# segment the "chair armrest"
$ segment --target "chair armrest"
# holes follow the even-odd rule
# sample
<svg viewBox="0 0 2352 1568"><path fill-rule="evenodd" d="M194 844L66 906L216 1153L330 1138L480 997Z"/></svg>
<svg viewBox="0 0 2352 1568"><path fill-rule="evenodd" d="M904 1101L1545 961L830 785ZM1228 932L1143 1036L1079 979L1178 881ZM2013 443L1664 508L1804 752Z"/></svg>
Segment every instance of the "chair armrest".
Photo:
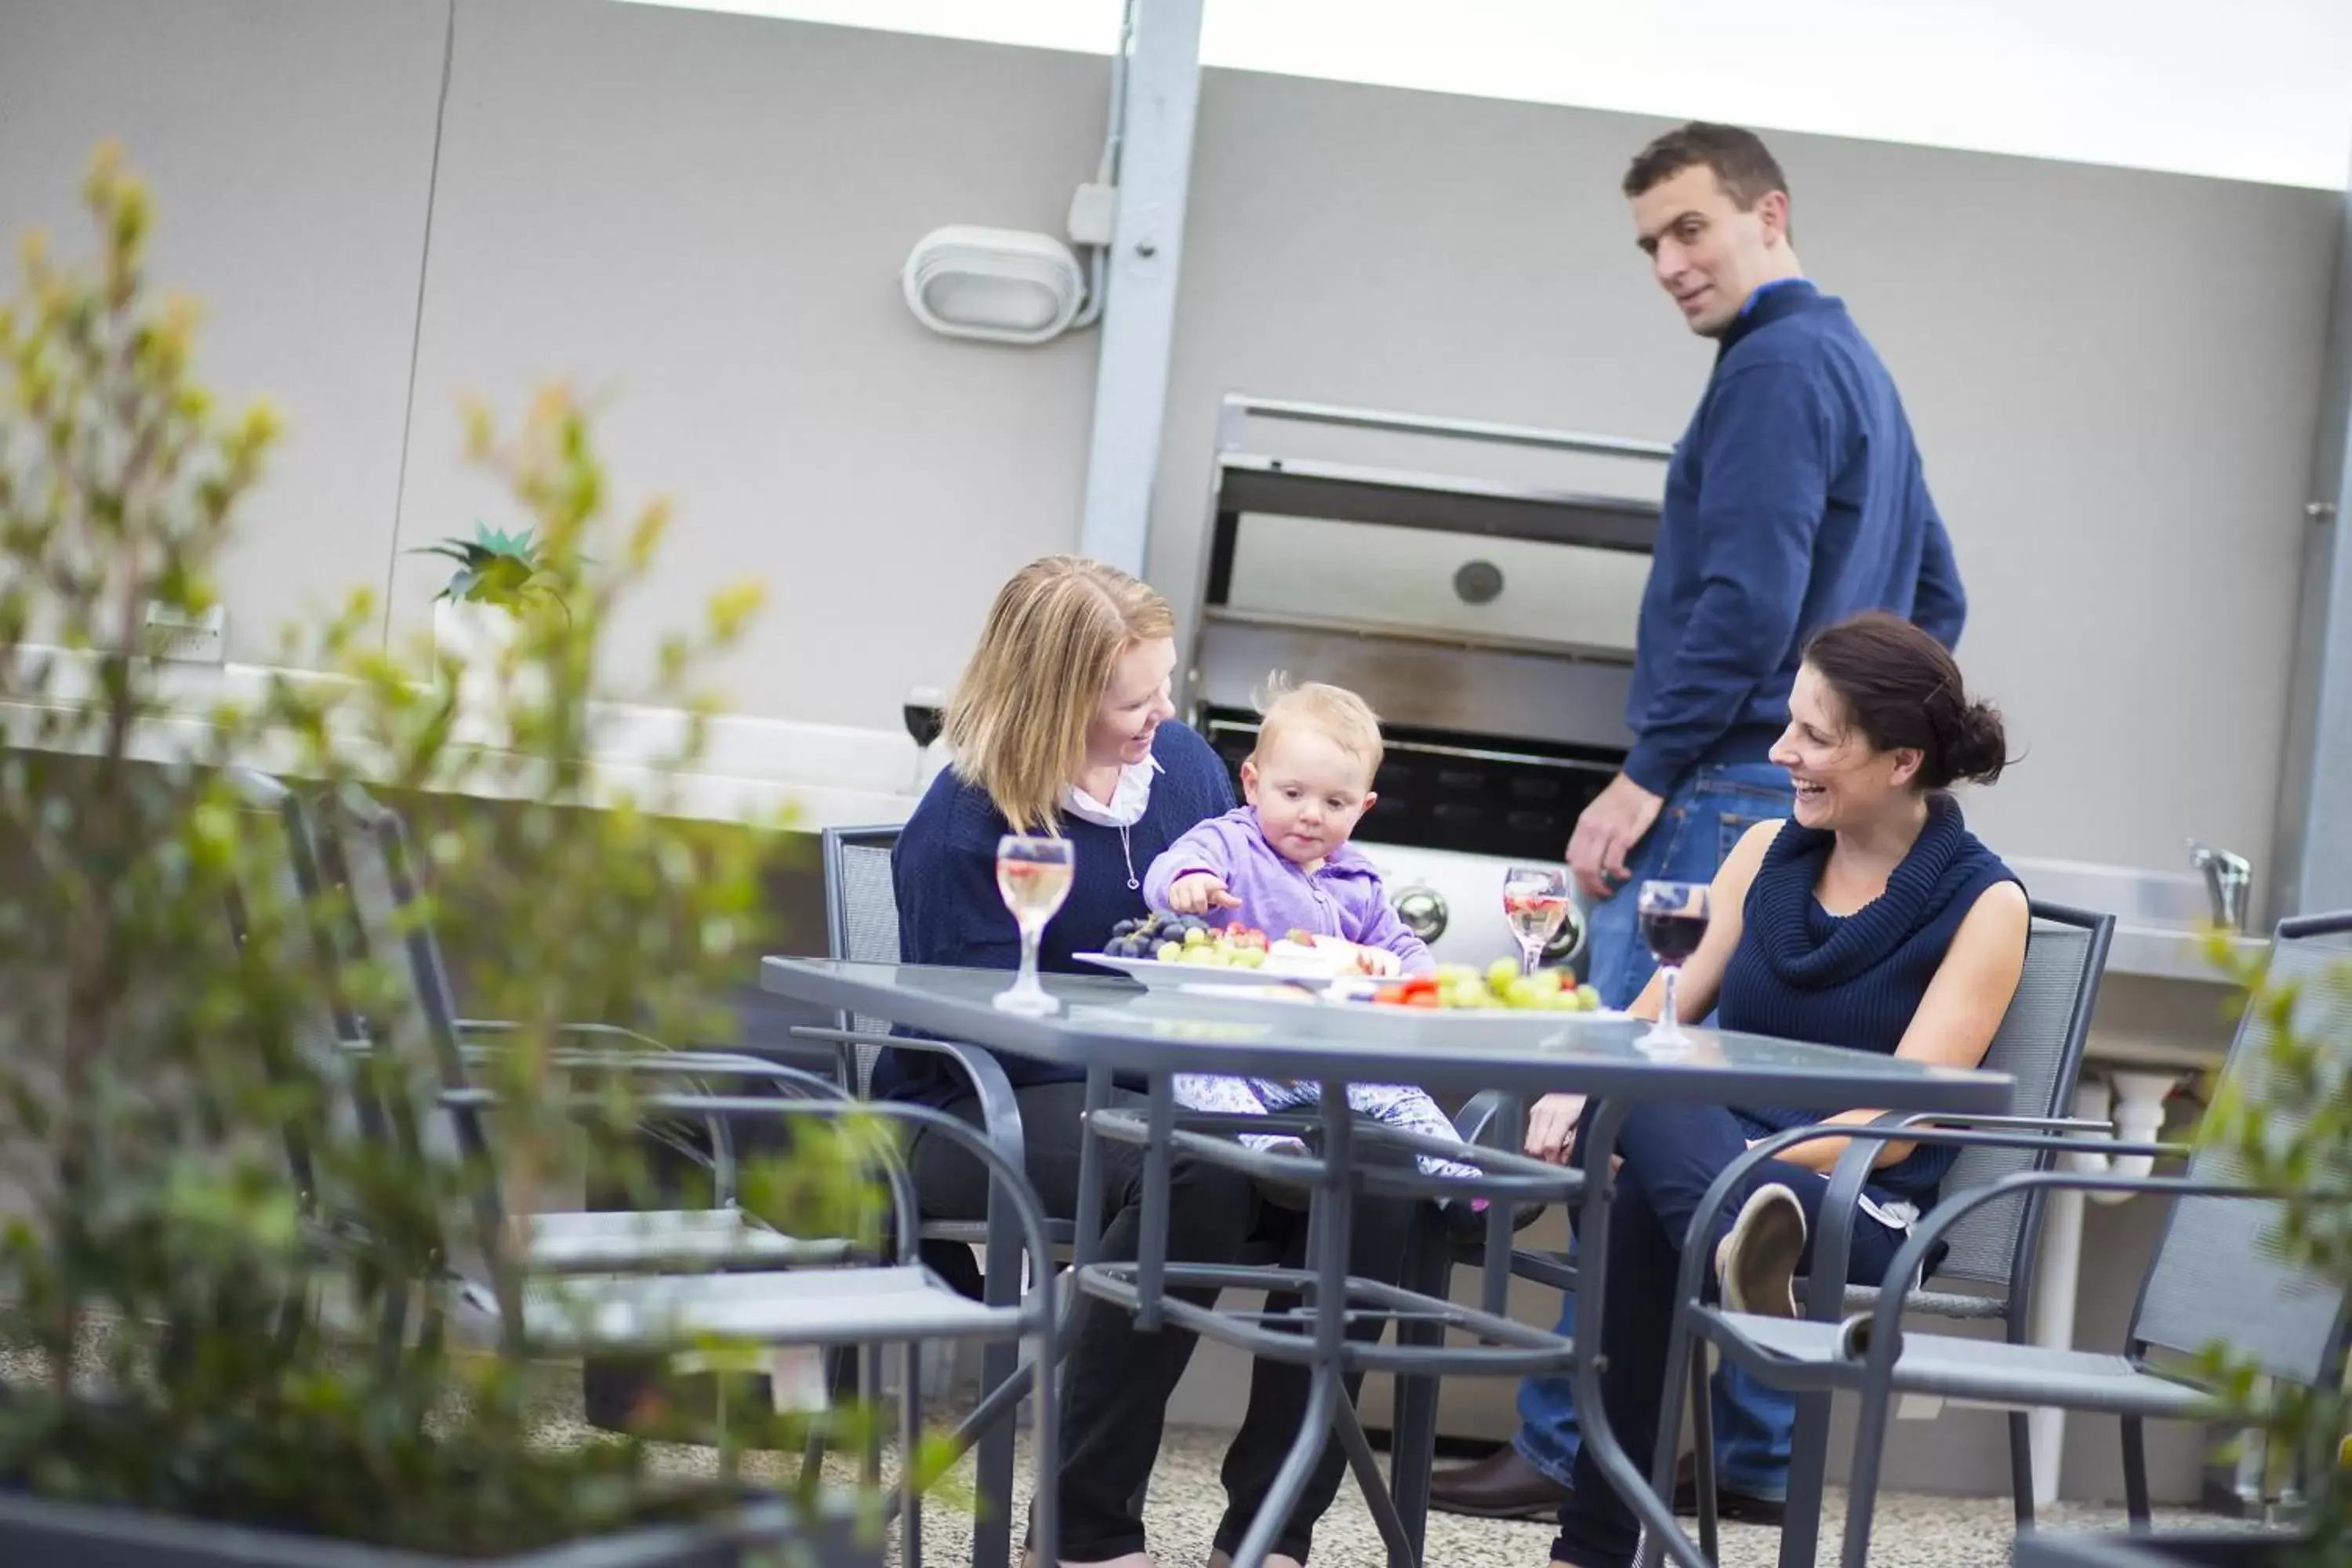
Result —
<svg viewBox="0 0 2352 1568"><path fill-rule="evenodd" d="M670 1049L667 1043L622 1026L600 1023L568 1023L554 1026L560 1035L627 1039L649 1047L664 1050ZM454 1028L461 1039L468 1035L508 1034L520 1031L525 1026L516 1020L460 1019L454 1021Z"/></svg>
<svg viewBox="0 0 2352 1568"><path fill-rule="evenodd" d="M646 1042L652 1050L614 1053L565 1048L550 1054L550 1063L556 1067L650 1077L720 1078L761 1078L817 1099L844 1099L840 1088L812 1073L759 1058L732 1053L671 1050L646 1037L619 1026L564 1026L564 1030ZM724 1207L738 1202L738 1166L731 1134L725 1121L711 1120L711 1167L715 1200ZM459 1048L467 1060L484 1060L499 1053L501 1046L460 1044ZM366 1042L342 1041L343 1049L361 1053L369 1048ZM699 1153L685 1145L671 1144L699 1162ZM511 1032L515 1026L499 1024L488 1032ZM656 1129L653 1136L667 1142Z"/></svg>
<svg viewBox="0 0 2352 1568"><path fill-rule="evenodd" d="M667 1114L699 1118L716 1128L730 1122L771 1117L789 1121L795 1114L834 1121L851 1111L878 1111L886 1109L852 1100L814 1075L784 1070L822 1088L822 1097L809 1100L761 1099L700 1094L658 1093L639 1098L638 1108ZM910 1178L897 1147L887 1141L875 1150L891 1194L901 1262L916 1262L917 1231L920 1219ZM446 1105L488 1111L499 1108L499 1098L495 1090L470 1087L443 1089L438 1099ZM582 1110L605 1110L607 1102L593 1095L572 1094L560 1097L562 1102Z"/></svg>
<svg viewBox="0 0 2352 1568"><path fill-rule="evenodd" d="M2064 1152L2095 1147L2097 1152L2168 1157L2190 1152L2185 1144L2130 1144L2112 1140L2088 1140L2028 1131L1984 1131L1918 1125L1921 1121L1966 1120L1890 1112L1871 1123L1818 1124L1786 1130L1758 1141L1727 1165L1701 1198L1684 1242L1677 1300L1696 1299L1713 1250L1706 1243L1731 1193L1744 1184L1757 1168L1790 1149L1807 1142L1843 1138L1859 1145L1894 1142L1927 1142L1962 1147L2000 1147ZM1809 1304L1832 1287L1821 1283L1832 1274L1823 1264L1836 1240L1833 1228L1846 1237L1833 1258L1841 1270L1850 1251L1852 1198L1843 1213L1831 1210L1825 1196L1821 1237L1816 1241ZM1842 1292L1844 1277L1840 1272L1834 1289Z"/></svg>
<svg viewBox="0 0 2352 1568"><path fill-rule="evenodd" d="M1488 1142L1490 1136L1501 1131L1508 1098L1498 1091L1486 1090L1473 1096L1454 1114L1453 1121L1460 1140L1468 1144L1502 1148L1501 1144Z"/></svg>
<svg viewBox="0 0 2352 1568"><path fill-rule="evenodd" d="M799 1089L812 1098L833 1100L850 1099L840 1087L817 1074L763 1058L737 1053L664 1050L657 1053L605 1053L560 1050L550 1057L555 1066L618 1071L647 1077L764 1078Z"/></svg>
<svg viewBox="0 0 2352 1568"><path fill-rule="evenodd" d="M715 1119L809 1118L837 1121L850 1114L911 1122L970 1149L991 1173L992 1197L1001 1192L1012 1199L1012 1220L1019 1227L1031 1270L1032 1296L1045 1292L1049 1321L1054 1265L1042 1209L1022 1167L1007 1163L991 1139L961 1120L929 1107L895 1101L871 1102L848 1099L828 1085L828 1099L802 1100L665 1094L647 1096L643 1102L647 1108L679 1115ZM901 1262L918 1261L919 1219L910 1178L896 1144L886 1141L875 1149L891 1184ZM447 1106L496 1110L499 1099L490 1089L445 1089L438 1098ZM572 1100L585 1109L604 1103L591 1096L573 1096Z"/></svg>
<svg viewBox="0 0 2352 1568"><path fill-rule="evenodd" d="M2116 1128L2113 1121L2081 1118L1887 1112L1871 1125L1907 1126L1928 1126L1958 1130L1969 1129L1990 1131L2033 1131L2111 1135Z"/></svg>
<svg viewBox="0 0 2352 1568"><path fill-rule="evenodd" d="M822 1100L845 1100L850 1099L839 1086L805 1070L746 1054L661 1049L649 1053L607 1053L571 1050L551 1053L551 1065L637 1073L647 1076L696 1075L768 1078L800 1089ZM368 1040L340 1039L335 1043L339 1050L352 1057L373 1055L375 1044ZM464 1055L470 1060L485 1060L497 1054L499 1047L477 1046L464 1047Z"/></svg>
<svg viewBox="0 0 2352 1568"><path fill-rule="evenodd" d="M1019 1105L1002 1063L989 1051L961 1042L876 1035L813 1026L796 1026L788 1031L794 1037L849 1046L868 1044L943 1057L962 1073L981 1104L982 1133L1014 1168L1025 1170L1025 1146Z"/></svg>
<svg viewBox="0 0 2352 1568"><path fill-rule="evenodd" d="M1883 1142L1879 1138L1851 1139L1829 1173L1813 1247L1813 1264L1807 1289L1806 1315L1815 1321L1835 1321L1841 1311L1850 1268L1852 1239L1862 1194L1875 1168ZM1927 1133L1970 1130L1979 1131L2099 1133L2112 1140L2113 1122L2071 1118L1888 1111L1867 1125L1893 1131L1917 1130ZM1936 1142L1937 1137L1896 1138L1891 1142ZM1912 1282L1905 1279L1892 1288L1907 1292ZM1827 1135L1835 1135L1830 1123L1815 1124Z"/></svg>
<svg viewBox="0 0 2352 1568"><path fill-rule="evenodd" d="M2179 1197L2217 1197L2276 1201L2312 1197L2310 1194L2250 1186L2241 1183L2154 1175L2135 1176L2062 1171L2019 1172L1942 1201L1915 1226L1890 1266L1887 1279L1905 1281L1917 1274L1929 1252L1948 1230L1983 1205L2038 1189L2120 1193ZM1870 1314L1858 1314L1840 1339L1840 1344L1890 1367L1900 1348L1901 1315L1908 1289L1883 1289ZM2352 1204L2352 1191L2322 1194L2323 1201ZM1858 1343L1854 1330L1866 1321L1868 1340ZM2117 1145L2126 1152L2142 1152L2147 1146Z"/></svg>

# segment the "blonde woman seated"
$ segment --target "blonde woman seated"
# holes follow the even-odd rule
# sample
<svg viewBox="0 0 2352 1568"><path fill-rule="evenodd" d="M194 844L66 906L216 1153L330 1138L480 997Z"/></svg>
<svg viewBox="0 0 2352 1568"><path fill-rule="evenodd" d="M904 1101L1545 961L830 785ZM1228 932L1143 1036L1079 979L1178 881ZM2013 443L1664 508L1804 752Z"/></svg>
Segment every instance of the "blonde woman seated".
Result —
<svg viewBox="0 0 2352 1568"><path fill-rule="evenodd" d="M939 776L903 830L893 858L902 957L907 963L1014 969L1019 934L995 888L996 842L1006 832L1057 832L1075 845L1074 886L1042 940L1041 967L1100 974L1070 955L1104 947L1115 924L1146 915L1142 874L1187 831L1234 806L1226 768L1200 735L1174 721L1169 684L1176 663L1173 616L1161 595L1113 567L1055 556L1028 565L1001 590L946 716L954 769ZM1191 1357L1196 1337L1171 1325L1143 1334L1122 1308L1087 1299L1061 1374L1066 1449L1058 1481L1065 1562L1150 1568L1139 1508L1162 1436L1166 1404ZM1279 1243L1292 1267L1305 1259L1306 1215L1265 1202L1246 1175L1179 1157L1172 1163L1168 1246L1172 1261L1231 1264L1253 1238ZM1213 1542L1212 1564L1228 1559L1257 1514L1305 1415L1309 1374L1300 1366L1256 1362L1248 1405L1223 1467L1228 1508ZM1049 1213L1075 1216L1085 1084L1076 1071L1001 1054L1022 1112L1028 1176ZM977 1163L955 1146L919 1136L908 1157L926 1217L979 1220L988 1184ZM1416 1202L1359 1194L1352 1210L1350 1272L1392 1284L1401 1278ZM936 1106L978 1125L982 1112L970 1085L937 1056L886 1051L876 1070L876 1092ZM1103 1258L1133 1259L1139 1237L1142 1150L1106 1142ZM1345 1470L1337 1442L1328 1445L1269 1563L1301 1564ZM1114 1090L1113 1104L1144 1105L1140 1083ZM1376 1321L1349 1332L1376 1338ZM1276 1296L1270 1313L1299 1305Z"/></svg>

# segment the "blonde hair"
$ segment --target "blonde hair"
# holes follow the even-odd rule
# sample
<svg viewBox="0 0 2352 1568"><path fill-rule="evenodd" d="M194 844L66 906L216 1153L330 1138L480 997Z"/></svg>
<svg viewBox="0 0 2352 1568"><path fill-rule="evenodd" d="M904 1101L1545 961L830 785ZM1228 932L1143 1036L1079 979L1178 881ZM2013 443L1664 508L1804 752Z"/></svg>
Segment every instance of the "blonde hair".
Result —
<svg viewBox="0 0 2352 1568"><path fill-rule="evenodd" d="M1081 557L1056 555L1035 560L1003 584L992 606L980 638L946 711L945 729L959 777L982 786L1015 832L1059 832L1058 797L1083 764L1087 732L1118 658L1139 642L1173 637L1173 615L1163 596L1121 570Z"/></svg>
<svg viewBox="0 0 2352 1568"><path fill-rule="evenodd" d="M1294 686L1279 672L1271 678L1256 698L1261 717L1252 761L1257 763L1285 732L1298 729L1318 732L1365 764L1368 781L1376 773L1385 753L1377 716L1361 696L1343 688L1316 681Z"/></svg>

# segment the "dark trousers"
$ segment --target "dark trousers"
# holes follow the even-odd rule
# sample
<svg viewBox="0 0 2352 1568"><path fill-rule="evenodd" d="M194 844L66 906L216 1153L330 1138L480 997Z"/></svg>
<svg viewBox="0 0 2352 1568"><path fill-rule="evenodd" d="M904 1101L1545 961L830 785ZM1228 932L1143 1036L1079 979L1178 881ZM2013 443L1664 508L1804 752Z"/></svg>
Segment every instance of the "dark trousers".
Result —
<svg viewBox="0 0 2352 1568"><path fill-rule="evenodd" d="M1638 1107L1624 1120L1616 1148L1622 1159L1611 1207L1604 1306L1598 1349L1604 1360L1601 1379L1603 1406L1615 1437L1638 1466L1647 1471L1657 1437L1684 1241L1707 1188L1747 1147L1748 1131L1728 1109L1663 1104ZM1619 1568L1633 1562L1638 1543L1639 1522L1602 1472L1589 1443L1580 1448L1552 1560L1583 1568ZM1855 1218L1849 1260L1849 1279L1874 1283L1882 1280L1904 1237L1864 1214ZM1779 1183L1790 1188L1806 1211L1808 1263L1827 1184L1824 1173L1775 1160L1759 1166L1750 1188ZM1706 1243L1712 1251L1727 1233L1746 1194L1735 1193ZM1874 1196L1891 1203L1895 1194L1873 1190Z"/></svg>
<svg viewBox="0 0 2352 1568"><path fill-rule="evenodd" d="M1065 1560L1099 1563L1147 1549L1140 1509L1163 1433L1166 1405L1192 1355L1197 1336L1169 1324L1155 1332L1139 1332L1129 1311L1091 1298L1079 1304L1075 1336L1061 1369L1065 1452L1058 1482ZM1293 1268L1306 1261L1306 1215L1264 1202L1250 1177L1179 1157L1171 1163L1167 1252L1171 1262L1234 1263L1252 1241L1271 1243ZM1213 1545L1232 1552L1258 1512L1304 1418L1310 1378L1306 1367L1262 1360L1254 1364L1249 1405L1222 1468L1228 1505ZM1056 1083L1019 1089L1029 1177L1048 1214L1066 1220L1076 1216L1085 1088L1081 1083ZM929 1218L981 1219L988 1184L972 1157L954 1145L917 1135L908 1157L922 1209ZM1420 1201L1358 1196L1351 1205L1350 1272L1387 1283L1399 1282ZM1139 1240L1143 1149L1106 1141L1100 1145L1105 1196L1100 1258L1132 1261ZM1345 1472L1345 1454L1331 1442L1275 1549L1304 1563L1315 1523L1331 1504ZM945 1109L977 1126L979 1103L969 1097ZM1351 1337L1376 1339L1385 1324L1377 1320L1349 1327ZM1270 1314L1296 1310L1299 1300L1276 1295L1266 1302ZM1144 1097L1114 1089L1111 1103L1140 1109ZM1192 1290L1183 1298L1207 1306L1215 1293Z"/></svg>

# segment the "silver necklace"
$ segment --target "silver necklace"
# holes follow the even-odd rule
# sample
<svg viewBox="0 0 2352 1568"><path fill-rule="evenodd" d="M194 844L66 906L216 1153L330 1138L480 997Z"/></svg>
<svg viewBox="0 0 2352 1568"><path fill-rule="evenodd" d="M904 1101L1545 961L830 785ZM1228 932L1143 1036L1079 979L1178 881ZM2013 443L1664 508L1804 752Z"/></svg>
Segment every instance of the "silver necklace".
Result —
<svg viewBox="0 0 2352 1568"><path fill-rule="evenodd" d="M1129 825L1121 824L1118 828L1122 849L1128 873L1127 887L1131 890L1140 889L1140 883L1135 873L1132 858Z"/></svg>

